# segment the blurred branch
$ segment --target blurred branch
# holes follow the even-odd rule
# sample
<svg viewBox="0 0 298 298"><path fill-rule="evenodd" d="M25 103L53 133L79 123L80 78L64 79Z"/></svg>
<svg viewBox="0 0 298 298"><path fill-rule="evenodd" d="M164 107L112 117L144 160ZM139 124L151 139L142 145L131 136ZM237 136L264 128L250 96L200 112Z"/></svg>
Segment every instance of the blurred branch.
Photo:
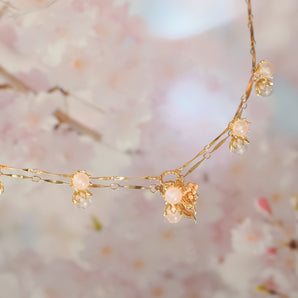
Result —
<svg viewBox="0 0 298 298"><path fill-rule="evenodd" d="M0 65L0 75L1 75L13 86L12 89L14 89L20 92L27 93L31 92L35 94L37 93L23 82L16 77L11 74L2 67ZM6 85L8 85L7 83Z"/></svg>
<svg viewBox="0 0 298 298"><path fill-rule="evenodd" d="M66 97L70 96L74 99L80 102L85 104L87 106L102 113L105 113L105 111L97 106L75 95L70 93L70 92L59 86L55 86L48 90L48 93L53 93L57 91L61 93Z"/></svg>
<svg viewBox="0 0 298 298"><path fill-rule="evenodd" d="M97 132L89 128L83 124L77 121L59 109L54 112L54 116L58 119L59 123L58 127L63 123L67 124L72 129L76 131L80 134L85 134L90 136L97 141L101 140L102 136ZM0 66L0 75L5 78L9 82L4 84L0 85L0 90L5 90L10 89L15 90L22 93L30 93L37 94L37 92L19 79L10 73ZM66 98L71 94L60 87L54 87L47 91L49 93L59 90ZM79 98L74 97L77 99Z"/></svg>
<svg viewBox="0 0 298 298"><path fill-rule="evenodd" d="M0 89L4 90L13 89L12 85L8 84L1 84L0 87Z"/></svg>
<svg viewBox="0 0 298 298"><path fill-rule="evenodd" d="M79 133L87 134L97 141L100 141L102 137L101 134L100 134L93 130L83 125L77 121L68 116L68 115L59 109L57 109L54 113L55 117L58 119L59 123L59 125L58 126L64 123L65 123L72 127L75 127L76 131Z"/></svg>

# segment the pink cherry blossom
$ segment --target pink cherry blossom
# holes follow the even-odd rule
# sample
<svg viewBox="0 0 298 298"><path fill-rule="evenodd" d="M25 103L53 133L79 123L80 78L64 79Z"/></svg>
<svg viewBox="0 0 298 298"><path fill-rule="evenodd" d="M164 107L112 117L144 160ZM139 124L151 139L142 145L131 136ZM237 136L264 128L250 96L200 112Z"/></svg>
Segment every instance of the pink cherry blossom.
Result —
<svg viewBox="0 0 298 298"><path fill-rule="evenodd" d="M277 249L273 247L271 247L267 249L267 254L270 256L275 256L277 253Z"/></svg>
<svg viewBox="0 0 298 298"><path fill-rule="evenodd" d="M232 243L233 249L237 252L245 253L253 255L260 255L265 253L272 243L273 239L272 235L272 231L266 226L253 222L250 218L246 218L240 225L231 231L232 235Z"/></svg>
<svg viewBox="0 0 298 298"><path fill-rule="evenodd" d="M267 199L265 198L260 198L255 201L255 206L258 212L260 212L262 214L267 216L272 214L271 206L270 205Z"/></svg>

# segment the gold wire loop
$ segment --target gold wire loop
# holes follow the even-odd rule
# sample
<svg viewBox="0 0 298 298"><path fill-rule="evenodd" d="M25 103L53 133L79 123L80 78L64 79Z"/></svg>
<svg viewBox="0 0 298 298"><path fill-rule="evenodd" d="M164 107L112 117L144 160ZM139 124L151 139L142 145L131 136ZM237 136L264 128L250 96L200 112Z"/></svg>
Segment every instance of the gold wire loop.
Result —
<svg viewBox="0 0 298 298"><path fill-rule="evenodd" d="M155 193L159 191L160 191L160 185L156 184L151 184L149 187L149 189L151 193Z"/></svg>
<svg viewBox="0 0 298 298"><path fill-rule="evenodd" d="M167 183L170 181L164 181L164 177L168 175L174 175L179 179L182 181L184 181L184 179L181 175L181 173L180 169L176 169L178 170L170 170L166 171L160 175L160 182L162 185Z"/></svg>
<svg viewBox="0 0 298 298"><path fill-rule="evenodd" d="M32 182L40 182L42 180L41 177L37 176L32 176L34 177L31 177Z"/></svg>
<svg viewBox="0 0 298 298"><path fill-rule="evenodd" d="M111 182L110 187L112 190L116 190L121 186L117 183L112 183Z"/></svg>
<svg viewBox="0 0 298 298"><path fill-rule="evenodd" d="M242 103L242 110L246 109L248 105L246 104L248 103L244 103L243 105Z"/></svg>
<svg viewBox="0 0 298 298"><path fill-rule="evenodd" d="M207 152L203 154L203 158L205 159L209 159L211 157L211 153L209 152Z"/></svg>
<svg viewBox="0 0 298 298"><path fill-rule="evenodd" d="M244 95L241 97L241 102L244 103L246 103L248 101L248 97L247 99Z"/></svg>

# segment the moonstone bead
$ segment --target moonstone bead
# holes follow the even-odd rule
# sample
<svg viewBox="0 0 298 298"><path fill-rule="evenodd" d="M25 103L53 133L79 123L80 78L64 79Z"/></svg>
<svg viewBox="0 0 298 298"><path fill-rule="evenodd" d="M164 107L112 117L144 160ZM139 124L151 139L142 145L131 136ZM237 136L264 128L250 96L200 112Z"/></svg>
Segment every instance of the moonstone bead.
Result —
<svg viewBox="0 0 298 298"><path fill-rule="evenodd" d="M233 151L235 154L242 155L247 151L248 145L246 143L242 144L241 142L237 142L236 148L233 149Z"/></svg>
<svg viewBox="0 0 298 298"><path fill-rule="evenodd" d="M176 204L180 202L182 198L182 193L180 189L180 188L174 186L170 186L166 191L164 196L167 203L172 204L172 205Z"/></svg>
<svg viewBox="0 0 298 298"><path fill-rule="evenodd" d="M259 69L259 73L264 76L267 77L272 77L274 73L274 67L272 63L270 61L266 60L261 63L260 62Z"/></svg>
<svg viewBox="0 0 298 298"><path fill-rule="evenodd" d="M76 173L75 173L72 179L72 184L74 188L81 191L87 189L90 183L89 177L86 173L82 172L78 172Z"/></svg>
<svg viewBox="0 0 298 298"><path fill-rule="evenodd" d="M75 205L75 207L83 209L87 209L92 203L93 200L90 198L86 198L88 199L81 199L80 202Z"/></svg>
<svg viewBox="0 0 298 298"><path fill-rule="evenodd" d="M165 214L166 219L170 222L168 223L177 223L181 220L182 216L177 210L175 213L172 213L170 210L166 216Z"/></svg>
<svg viewBox="0 0 298 298"><path fill-rule="evenodd" d="M233 123L232 129L232 133L236 136L241 137L243 137L248 133L249 129L249 122L244 119L239 119Z"/></svg>
<svg viewBox="0 0 298 298"><path fill-rule="evenodd" d="M259 93L261 94L258 94L264 97L267 97L271 95L273 90L273 86L264 85L260 85L259 88Z"/></svg>

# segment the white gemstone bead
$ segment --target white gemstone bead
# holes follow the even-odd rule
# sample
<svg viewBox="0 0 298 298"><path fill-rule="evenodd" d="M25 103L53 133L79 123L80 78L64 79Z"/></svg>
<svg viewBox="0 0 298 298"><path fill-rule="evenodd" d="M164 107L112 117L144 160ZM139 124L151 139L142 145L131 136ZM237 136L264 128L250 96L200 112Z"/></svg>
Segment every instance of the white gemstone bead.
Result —
<svg viewBox="0 0 298 298"><path fill-rule="evenodd" d="M271 95L273 90L273 86L262 85L262 87L260 84L259 89L260 95L264 97L267 97Z"/></svg>
<svg viewBox="0 0 298 298"><path fill-rule="evenodd" d="M78 172L74 174L72 180L72 186L76 189L81 191L87 189L90 183L89 177L86 173L82 172Z"/></svg>
<svg viewBox="0 0 298 298"><path fill-rule="evenodd" d="M243 137L248 133L249 129L249 122L247 120L243 119L238 119L240 120L235 121L232 126L232 131L233 135L240 137Z"/></svg>
<svg viewBox="0 0 298 298"><path fill-rule="evenodd" d="M242 155L247 151L248 146L245 142L243 145L242 141L238 140L236 147L233 151L235 154Z"/></svg>
<svg viewBox="0 0 298 298"><path fill-rule="evenodd" d="M91 204L92 202L92 198L89 198L85 199L80 199L80 200L75 206L75 207L83 209L87 209Z"/></svg>
<svg viewBox="0 0 298 298"><path fill-rule="evenodd" d="M172 204L172 205L176 204L180 202L182 198L182 193L180 189L180 188L174 186L170 186L166 191L164 196L167 203Z"/></svg>
<svg viewBox="0 0 298 298"><path fill-rule="evenodd" d="M273 64L269 61L268 60L264 60L264 61L260 63L259 68L259 70L260 74L266 77L272 77L274 73L274 68Z"/></svg>
<svg viewBox="0 0 298 298"><path fill-rule="evenodd" d="M175 211L175 213L172 213L170 210L166 216L165 214L166 219L170 222L168 223L177 223L181 220L182 216L178 211Z"/></svg>

